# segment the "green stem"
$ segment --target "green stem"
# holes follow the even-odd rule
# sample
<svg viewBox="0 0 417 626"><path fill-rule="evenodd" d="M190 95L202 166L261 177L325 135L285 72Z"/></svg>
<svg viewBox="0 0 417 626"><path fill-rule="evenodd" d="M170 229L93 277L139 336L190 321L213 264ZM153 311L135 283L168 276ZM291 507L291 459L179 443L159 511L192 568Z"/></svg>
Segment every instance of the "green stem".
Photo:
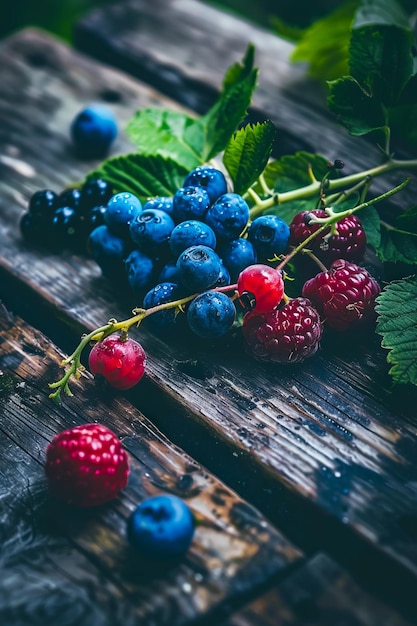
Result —
<svg viewBox="0 0 417 626"><path fill-rule="evenodd" d="M365 179L376 177L395 170L404 169L417 168L417 159L411 160L399 160L391 159L384 164L353 174L335 179L330 179L327 181L326 192L334 191L353 186ZM267 210L277 205L296 200L312 197L320 192L321 182L317 181L309 184L309 185L285 192L277 193L265 200L257 199L253 196L256 203L250 210L250 219L253 220Z"/></svg>

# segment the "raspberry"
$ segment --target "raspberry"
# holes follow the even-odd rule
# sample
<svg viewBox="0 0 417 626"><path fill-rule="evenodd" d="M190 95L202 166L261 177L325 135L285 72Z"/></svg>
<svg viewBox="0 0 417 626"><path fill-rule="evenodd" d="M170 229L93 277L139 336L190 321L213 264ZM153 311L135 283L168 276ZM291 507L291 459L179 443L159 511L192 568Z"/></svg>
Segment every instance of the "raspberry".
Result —
<svg viewBox="0 0 417 626"><path fill-rule="evenodd" d="M371 318L374 312L374 304L375 298L380 292L380 286L367 270L343 259L339 259L332 264L329 270L319 273L304 284L302 291L303 296L309 298L329 327L340 331L345 330L358 322Z"/></svg>
<svg viewBox="0 0 417 626"><path fill-rule="evenodd" d="M47 447L45 471L50 489L53 495L69 504L85 507L101 505L115 498L122 489L127 485L129 470L128 457L119 440L113 432L103 425L97 424L85 424L64 431L56 435Z"/></svg>
<svg viewBox="0 0 417 626"><path fill-rule="evenodd" d="M247 313L243 320L243 335L249 352L258 360L282 363L298 363L317 352L322 334L322 326L319 314L308 299L300 297L292 300L280 308L260 314L255 311Z"/></svg>
<svg viewBox="0 0 417 626"><path fill-rule="evenodd" d="M354 214L343 218L338 221L336 227L338 234L329 235L330 231L330 227L311 241L308 247L323 261L329 263L341 258L354 262L359 262L362 260L366 246L366 237L365 232L359 219ZM313 215L319 218L323 218L327 217L327 213L321 209L317 209L308 212L306 211L298 213L293 219L290 225L290 245L295 246L301 243L309 236L320 228L320 224L309 224L305 217L307 215Z"/></svg>

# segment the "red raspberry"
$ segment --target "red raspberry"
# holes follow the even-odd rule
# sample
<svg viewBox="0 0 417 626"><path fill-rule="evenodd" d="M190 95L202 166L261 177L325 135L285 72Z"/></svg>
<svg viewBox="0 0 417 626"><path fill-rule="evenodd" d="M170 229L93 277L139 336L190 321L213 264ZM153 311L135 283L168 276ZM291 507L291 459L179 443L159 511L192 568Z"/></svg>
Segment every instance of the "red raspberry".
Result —
<svg viewBox="0 0 417 626"><path fill-rule="evenodd" d="M281 308L263 313L250 312L245 315L243 321L243 335L249 352L258 360L285 363L294 363L303 361L306 357L311 356L317 351L322 334L322 326L319 314L312 306L308 299L299 297L292 300Z"/></svg>
<svg viewBox="0 0 417 626"><path fill-rule="evenodd" d="M367 270L340 258L332 264L329 270L319 273L304 284L302 291L303 296L309 298L329 327L338 330L345 330L360 321L364 321L371 318L374 312L374 302L376 297L380 292L380 287L376 280L369 274Z"/></svg>
<svg viewBox="0 0 417 626"><path fill-rule="evenodd" d="M104 425L96 424L86 424L63 431L55 436L47 448L45 470L51 492L58 498L68 503L83 507L97 506L114 499L127 484L129 471L128 456L116 435Z"/></svg>
<svg viewBox="0 0 417 626"><path fill-rule="evenodd" d="M324 263L331 263L336 260L342 258L354 262L359 262L362 260L366 246L366 234L359 219L354 215L350 215L345 217L338 221L336 226L338 234L328 235L330 231L330 227L326 229L322 233L312 240L308 246ZM310 211L304 211L297 214L293 219L290 225L290 245L296 246L303 242L305 239L320 228L320 224L308 224L308 218L306 223L305 216L311 214L319 218L327 218L327 214L322 208Z"/></svg>

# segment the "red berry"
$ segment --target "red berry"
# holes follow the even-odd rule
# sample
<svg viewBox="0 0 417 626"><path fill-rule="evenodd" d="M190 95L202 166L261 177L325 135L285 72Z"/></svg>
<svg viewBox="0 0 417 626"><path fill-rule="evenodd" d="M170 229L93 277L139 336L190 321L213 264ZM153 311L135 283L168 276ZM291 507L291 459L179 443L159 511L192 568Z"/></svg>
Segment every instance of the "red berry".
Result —
<svg viewBox="0 0 417 626"><path fill-rule="evenodd" d="M253 310L259 312L264 312L272 310L281 302L284 292L284 283L281 272L269 266L262 264L255 264L247 267L239 274L237 284L237 289L240 296L246 293L253 295L255 302Z"/></svg>
<svg viewBox="0 0 417 626"><path fill-rule="evenodd" d="M145 371L146 361L146 353L140 344L131 338L123 339L117 335L110 335L102 341L95 344L90 353L89 358L89 368L92 374L103 376L113 388L120 390L126 390L131 388L138 383L143 376Z"/></svg>
<svg viewBox="0 0 417 626"><path fill-rule="evenodd" d="M291 300L281 308L260 314L255 311L251 311L244 316L243 323L243 334L248 350L256 359L264 361L272 361L282 363L294 363L303 361L307 357L311 356L317 351L322 334L322 326L319 314L313 307L308 299L299 297Z"/></svg>
<svg viewBox="0 0 417 626"><path fill-rule="evenodd" d="M310 249L324 262L329 263L341 258L354 262L359 262L362 260L366 246L366 234L359 219L354 214L343 218L338 221L336 227L338 234L329 235L330 231L330 227L326 229L319 235L314 238L307 246ZM322 208L310 211L304 211L297 214L293 219L290 225L290 245L296 246L303 242L305 239L320 228L321 224L308 223L307 215L313 215L319 218L327 218L327 214Z"/></svg>
<svg viewBox="0 0 417 626"><path fill-rule="evenodd" d="M371 318L374 312L374 302L376 297L380 292L380 286L367 270L340 258L332 264L329 270L319 273L304 284L302 291L303 296L309 298L329 327L338 330L344 330L357 323Z"/></svg>
<svg viewBox="0 0 417 626"><path fill-rule="evenodd" d="M97 506L114 499L127 484L129 471L128 456L116 435L105 426L98 424L86 424L63 431L55 436L47 448L45 470L51 492L58 498L68 503L83 507Z"/></svg>

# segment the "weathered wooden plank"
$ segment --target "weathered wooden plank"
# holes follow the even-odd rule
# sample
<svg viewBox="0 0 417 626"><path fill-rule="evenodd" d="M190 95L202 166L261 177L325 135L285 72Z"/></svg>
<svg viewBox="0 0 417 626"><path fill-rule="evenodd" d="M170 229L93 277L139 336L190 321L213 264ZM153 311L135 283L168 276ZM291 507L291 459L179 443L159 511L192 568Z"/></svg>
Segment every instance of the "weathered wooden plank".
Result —
<svg viewBox="0 0 417 626"><path fill-rule="evenodd" d="M271 119L278 128L276 154L288 154L300 149L320 153L330 160L338 158L345 162L345 172L350 173L366 169L380 162L381 156L379 149L365 139L350 136L328 113L325 93L322 87L307 77L304 65L290 63L293 44L248 21L196 0L154 0L151 4L145 0L127 0L92 11L79 21L74 29L74 44L91 55L126 71L146 82L198 112L204 112L212 103L220 88L223 76L228 67L241 59L249 43L254 43L256 51L256 64L259 68L258 88L254 96L251 111L254 119ZM376 196L402 180L397 173L374 181L373 186ZM401 198L392 198L392 204L399 206L411 205L417 189L415 182Z"/></svg>
<svg viewBox="0 0 417 626"><path fill-rule="evenodd" d="M242 490L256 472L262 506L275 518L281 516L279 503L261 495L264 482L309 504L311 510L327 519L327 514L356 539L371 545L406 571L417 574L417 548L413 527L417 514L416 496L417 420L412 410L416 392L404 390L400 396L390 387L384 353L373 335L344 339L329 334L318 357L292 368L256 364L245 357L239 337L218 345L169 345L147 332L145 324L137 334L150 356L148 374L131 397L139 407L170 406L179 421L171 426L169 417L154 410L151 416L169 432L170 428L182 433L183 445L204 456L208 443L219 441L229 456L238 460ZM1 245L0 276L5 293L18 292L42 314L53 313L56 325L81 332L95 327L114 316L122 320L136 303L125 301L100 275L98 268L90 260L66 253L59 256L28 245L20 238L18 224L31 192L46 186L59 190L63 184L79 179L92 164L78 162L70 153L66 133L72 115L81 102L89 101L110 86L124 97L113 106L122 117L152 97L161 102L155 93L127 78L76 54L50 38L28 31L4 43L0 51L2 90L0 97L1 151L0 192L0 235ZM204 443L199 446L189 435L191 425ZM224 471L222 458L212 459L218 473ZM387 568L380 571L389 585L391 570ZM306 540L324 542L329 538L320 535ZM119 149L126 145L121 135ZM51 370L49 380L58 374Z"/></svg>
<svg viewBox="0 0 417 626"><path fill-rule="evenodd" d="M219 626L287 626L305 624L313 624L317 626L379 626L383 624L389 626L412 626L402 616L362 590L341 567L324 554L318 554L294 572L290 574L271 591L258 598L245 608L235 614Z"/></svg>
<svg viewBox="0 0 417 626"><path fill-rule="evenodd" d="M92 614L114 605L103 623L122 623L121 618L125 612L128 623L161 624L185 624L196 617L218 610L223 603L242 601L243 595L266 582L269 578L300 557L300 552L273 528L262 515L161 434L141 413L121 397L110 397L90 384L87 394L79 393L72 404L60 409L45 396L44 390L51 371L57 372L62 355L41 333L10 314L3 307L0 313L0 410L1 414L0 439L2 454L0 459L2 532L5 546L0 559L0 614L10 615L4 624L22 624L27 613L41 603L49 582L57 577L52 587L54 591L44 610L53 612L53 624L57 624L60 611L83 624L92 623ZM74 425L94 421L104 423L119 435L128 452L131 470L128 486L116 500L106 506L86 510L65 506L49 497L43 467L47 444L57 432ZM125 528L128 515L145 497L164 492L175 493L186 500L199 522L191 548L183 562L153 568L151 563L142 562L127 544ZM69 578L70 588L60 594L58 582ZM78 596L85 601L76 609L70 610L71 592L73 602ZM95 605L105 593L107 598L103 609ZM31 579L39 569L40 581L31 585ZM85 570L76 584L77 570ZM9 601L1 602L9 594Z"/></svg>

